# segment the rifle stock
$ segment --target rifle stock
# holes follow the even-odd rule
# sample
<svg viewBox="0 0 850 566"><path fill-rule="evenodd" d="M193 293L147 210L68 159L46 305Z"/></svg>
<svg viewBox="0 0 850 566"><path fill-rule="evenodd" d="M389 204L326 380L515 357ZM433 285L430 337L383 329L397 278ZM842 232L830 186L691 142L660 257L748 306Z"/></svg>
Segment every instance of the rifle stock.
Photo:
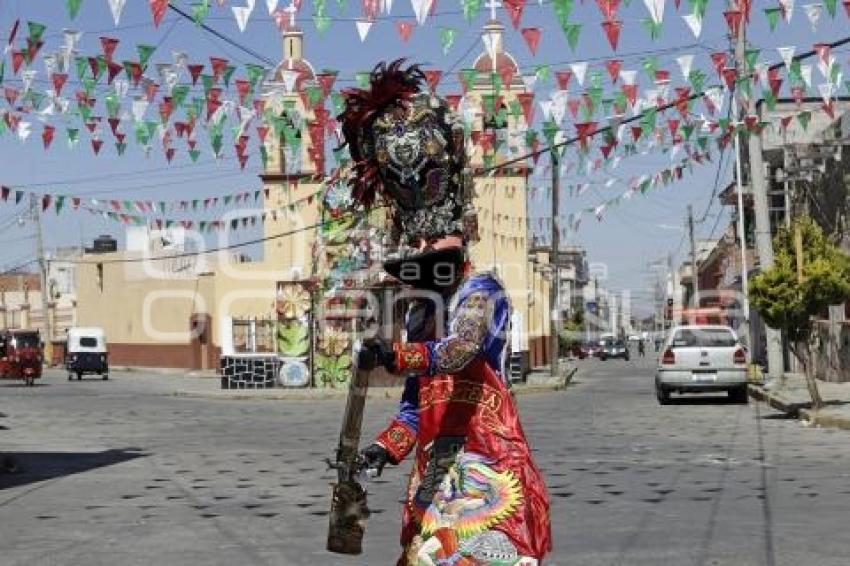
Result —
<svg viewBox="0 0 850 566"><path fill-rule="evenodd" d="M362 541L369 514L365 489L357 482L357 477L362 467L359 454L362 420L369 379L369 370L358 369L355 362L347 400L335 461L330 466L337 470L338 480L333 489L327 544L327 550L335 553L357 555L362 552Z"/></svg>

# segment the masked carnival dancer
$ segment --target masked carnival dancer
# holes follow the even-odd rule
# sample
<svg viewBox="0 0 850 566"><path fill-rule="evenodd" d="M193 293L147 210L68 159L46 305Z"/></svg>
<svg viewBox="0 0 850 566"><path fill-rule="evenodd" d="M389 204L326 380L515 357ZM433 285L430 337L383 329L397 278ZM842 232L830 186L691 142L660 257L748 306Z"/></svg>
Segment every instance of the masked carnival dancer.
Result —
<svg viewBox="0 0 850 566"><path fill-rule="evenodd" d="M541 473L534 462L507 385L504 367L510 304L502 285L492 273L471 273L466 247L475 236L476 224L472 201L472 180L465 155L463 127L442 99L424 91L425 76L418 66L399 61L378 65L371 74L369 88L344 90L346 106L339 119L354 165L350 181L354 200L368 208L379 199L391 208L392 226L389 240L397 247L383 269L424 297L413 299L406 316L406 342L394 343L372 340L358 362L365 365L381 364L405 382L399 410L386 429L361 452L366 462L380 471L387 462L398 466L412 451L415 457L403 513L401 566L537 565L551 549L548 497Z"/></svg>

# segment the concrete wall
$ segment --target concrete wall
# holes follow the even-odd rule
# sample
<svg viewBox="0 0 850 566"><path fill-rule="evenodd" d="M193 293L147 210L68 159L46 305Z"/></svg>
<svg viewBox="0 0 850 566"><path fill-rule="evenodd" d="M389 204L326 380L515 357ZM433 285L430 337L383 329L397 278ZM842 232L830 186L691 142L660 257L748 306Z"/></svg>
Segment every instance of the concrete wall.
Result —
<svg viewBox="0 0 850 566"><path fill-rule="evenodd" d="M275 282L283 278L283 271L264 263L222 263L213 267L207 265L201 273L176 274L158 270L159 262L153 259L147 267L140 263L122 263L113 261L132 257L122 253L87 256L77 271L78 307L77 324L83 326L99 326L105 328L112 364L165 367L214 368L226 333L224 327L234 318L267 318L274 315ZM98 260L102 261L102 273L98 268Z"/></svg>

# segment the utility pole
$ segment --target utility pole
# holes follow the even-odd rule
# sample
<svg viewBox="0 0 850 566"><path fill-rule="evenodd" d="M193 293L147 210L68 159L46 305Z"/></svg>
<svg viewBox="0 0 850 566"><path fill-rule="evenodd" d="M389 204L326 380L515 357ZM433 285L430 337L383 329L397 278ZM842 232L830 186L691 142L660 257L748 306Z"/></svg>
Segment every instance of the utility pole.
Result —
<svg viewBox="0 0 850 566"><path fill-rule="evenodd" d="M754 205L756 250L759 258L759 268L763 272L774 265L774 256L771 238L771 231L766 179L763 157L763 143L761 130L757 128L748 136L749 173ZM784 361L780 331L766 327L768 376L773 379L782 377L784 373ZM738 34L736 48L736 65L739 70L739 78L744 71L744 76L750 75L745 56L746 34L746 22L742 20ZM759 115L751 99L747 101L747 113ZM737 101L733 99L731 104L736 105Z"/></svg>
<svg viewBox="0 0 850 566"><path fill-rule="evenodd" d="M700 306L699 291L697 257L697 253L694 232L693 209L691 204L687 206L688 218L688 227L691 250L691 262L693 297L693 302L696 309Z"/></svg>
<svg viewBox="0 0 850 566"><path fill-rule="evenodd" d="M751 346L752 342L750 331L750 312L748 288L748 270L746 232L745 221L746 217L744 204L743 187L742 155L741 138L743 134L735 135L736 166L736 182L738 217L738 236L741 248L740 252L741 270L741 303L743 318L740 329L739 335L745 337L747 346ZM735 55L736 67L738 76L742 76L745 70L744 65L746 65L744 24L742 23L735 45ZM736 126L740 121L740 109L733 90L730 102L734 122ZM749 347L747 351L749 356L753 348Z"/></svg>
<svg viewBox="0 0 850 566"><path fill-rule="evenodd" d="M559 333L560 307L558 301L560 281L559 264L559 228L558 224L560 181L560 161L557 147L553 145L550 149L550 155L552 171L552 212L550 260L552 277L549 296L551 331L550 329L551 375L556 378L559 374Z"/></svg>
<svg viewBox="0 0 850 566"><path fill-rule="evenodd" d="M50 311L49 307L50 299L48 287L48 263L45 257L43 243L43 236L39 203L37 195L31 193L30 202L30 214L35 226L36 236L36 256L39 264L42 305L42 312L44 331L44 357L47 364L50 365L52 358L52 326L50 318Z"/></svg>

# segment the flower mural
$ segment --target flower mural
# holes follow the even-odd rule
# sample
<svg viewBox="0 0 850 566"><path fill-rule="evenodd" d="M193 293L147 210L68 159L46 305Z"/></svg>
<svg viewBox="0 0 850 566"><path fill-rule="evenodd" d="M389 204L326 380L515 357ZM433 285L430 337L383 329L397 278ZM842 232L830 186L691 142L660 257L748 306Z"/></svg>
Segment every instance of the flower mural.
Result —
<svg viewBox="0 0 850 566"><path fill-rule="evenodd" d="M309 312L311 305L310 293L302 286L295 284L290 284L279 287L276 300L276 310L279 315L284 318L300 318L304 316Z"/></svg>
<svg viewBox="0 0 850 566"><path fill-rule="evenodd" d="M332 327L327 327L319 341L320 350L324 353L333 356L338 356L342 354L349 348L350 340L347 334L343 331Z"/></svg>

